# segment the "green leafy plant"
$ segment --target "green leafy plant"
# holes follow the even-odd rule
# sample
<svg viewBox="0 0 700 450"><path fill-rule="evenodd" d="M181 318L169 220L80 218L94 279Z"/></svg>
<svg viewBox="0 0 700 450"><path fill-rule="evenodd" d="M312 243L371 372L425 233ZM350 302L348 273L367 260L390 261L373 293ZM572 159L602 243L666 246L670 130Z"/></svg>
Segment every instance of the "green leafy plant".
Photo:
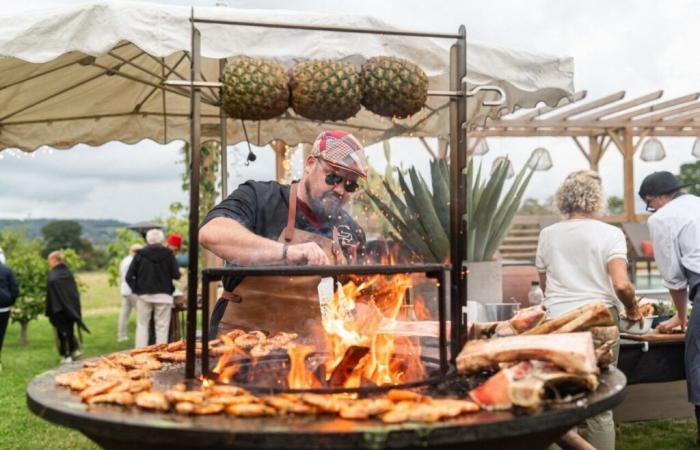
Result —
<svg viewBox="0 0 700 450"><path fill-rule="evenodd" d="M120 282L119 266L122 260L128 253L129 247L134 244L139 244L144 245L144 240L139 234L127 228L118 228L114 231L116 236L115 240L108 244L106 249L109 260L107 267L107 271L109 276L108 280L109 286L118 286Z"/></svg>
<svg viewBox="0 0 700 450"><path fill-rule="evenodd" d="M392 226L405 246L419 259L426 262L439 262L448 260L450 248L450 232L449 228L450 198L449 172L447 161L438 159L430 161L431 181L430 186L415 168L408 169L408 179L401 171L395 170L399 188L398 193L385 178L382 189L390 199L390 203L382 199L379 192L371 191L367 193L375 206ZM467 261L487 261L493 258L510 227L513 219L520 206L524 193L534 171L526 166L520 171L509 188L504 190L510 162L506 160L498 165L490 177L482 177L481 164L474 175L474 163L471 159L465 173L468 190L467 195Z"/></svg>
<svg viewBox="0 0 700 450"><path fill-rule="evenodd" d="M47 277L49 269L47 261L42 255L42 243L38 240L29 241L22 233L16 231L0 232L0 245L4 250L7 257L7 264L15 273L20 289L20 294L11 312L11 322L20 324L20 344L25 346L28 342L28 327L30 322L37 319L38 315L44 312L45 305ZM71 249L64 249L66 264L71 270L76 271L82 268L83 262L75 250ZM79 289L84 290L84 286L78 281Z"/></svg>
<svg viewBox="0 0 700 450"><path fill-rule="evenodd" d="M496 167L490 177L481 180L482 167L480 163L476 175L474 175L474 160L470 159L466 173L468 190L467 195L467 209L466 220L468 229L467 244L467 261L489 261L493 259L496 252L505 238L514 217L519 209L525 191L534 172L532 167L524 166L516 176L510 187L504 195L504 189L509 169L510 161L506 159L501 161Z"/></svg>

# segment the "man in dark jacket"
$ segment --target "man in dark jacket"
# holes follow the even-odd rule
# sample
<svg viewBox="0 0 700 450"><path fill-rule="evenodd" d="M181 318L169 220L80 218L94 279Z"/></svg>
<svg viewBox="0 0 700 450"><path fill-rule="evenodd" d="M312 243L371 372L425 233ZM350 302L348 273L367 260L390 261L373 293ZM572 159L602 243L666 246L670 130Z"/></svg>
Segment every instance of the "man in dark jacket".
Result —
<svg viewBox="0 0 700 450"><path fill-rule="evenodd" d="M74 328L77 323L84 331L89 332L81 317L80 296L75 278L65 263L65 258L62 252L54 251L48 255L48 262L50 269L48 274L46 304L45 314L56 329L59 340L59 352L63 358L61 362L66 363L71 362L80 355L78 343L74 335Z"/></svg>
<svg viewBox="0 0 700 450"><path fill-rule="evenodd" d="M169 329L174 287L173 280L181 277L175 257L172 251L163 245L164 237L163 232L157 228L147 231L146 238L148 245L136 253L127 273L126 280L134 294L138 295L137 306L137 324L135 346L142 347L148 345L148 331L149 321L152 313L154 314L155 322L156 343L167 343Z"/></svg>
<svg viewBox="0 0 700 450"><path fill-rule="evenodd" d="M4 338L11 312L11 309L19 295L19 287L15 275L12 270L1 261L0 262L0 355L2 350ZM0 359L0 371L2 371L2 363Z"/></svg>

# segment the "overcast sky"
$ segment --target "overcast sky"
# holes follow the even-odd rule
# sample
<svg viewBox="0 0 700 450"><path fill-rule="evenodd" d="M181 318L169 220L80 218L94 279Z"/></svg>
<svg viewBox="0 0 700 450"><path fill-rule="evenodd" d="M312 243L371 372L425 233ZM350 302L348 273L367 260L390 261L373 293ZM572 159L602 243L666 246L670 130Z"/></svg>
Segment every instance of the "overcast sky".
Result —
<svg viewBox="0 0 700 450"><path fill-rule="evenodd" d="M697 54L700 43L700 4L693 0L657 1L498 1L339 1L333 0L313 1L229 1L227 6L243 8L278 8L373 15L399 27L450 32L465 23L470 39L542 53L573 56L575 61L575 85L577 90L586 89L590 100L626 89L628 100L663 88L665 99L697 91L700 87L700 59ZM133 146L113 142L99 147L78 146L70 151L51 151L45 148L31 155L5 151L0 155L0 218L114 218L130 222L166 216L169 203L187 200L179 187L182 168L179 143L163 146L146 141ZM554 168L533 178L528 196L546 199L569 171L588 167L571 139L532 138L527 139L489 139L490 153L481 159L489 166L494 157L508 154L519 168L535 147L544 146L552 152ZM693 142L691 138L663 138L668 157L659 163L646 163L636 158L636 184L646 174L656 170L676 171L680 164L694 160L690 153ZM248 178L271 178L275 172L271 153L260 149L257 162L247 167L242 165L247 150L240 146L230 149L231 187ZM622 160L618 152L610 149L600 164L606 195L622 195ZM409 140L392 140L395 156L406 147L404 161L426 166L427 157L419 145ZM72 0L26 0L22 2L3 2L3 9L21 10L59 3L78 3ZM163 0L159 3L214 5L216 0ZM381 168L384 163L380 148L369 150L371 162Z"/></svg>

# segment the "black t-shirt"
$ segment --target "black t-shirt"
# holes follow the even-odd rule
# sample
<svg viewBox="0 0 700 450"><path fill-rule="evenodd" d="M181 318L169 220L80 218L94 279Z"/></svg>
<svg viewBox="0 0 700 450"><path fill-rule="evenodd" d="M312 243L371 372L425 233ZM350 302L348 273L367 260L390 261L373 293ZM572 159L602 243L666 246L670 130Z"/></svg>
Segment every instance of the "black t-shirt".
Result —
<svg viewBox="0 0 700 450"><path fill-rule="evenodd" d="M241 185L224 200L212 209L204 219L203 224L217 217L225 217L235 220L257 235L274 240L278 239L287 223L290 187L273 181L263 182L249 180ZM313 225L298 207L294 226L298 229L317 234L331 239L333 227L337 227L340 245L347 259L356 250L358 261L362 261L365 247L365 233L346 211L342 210L339 219L333 223L323 223L318 227ZM224 280L225 289L230 290L241 280Z"/></svg>

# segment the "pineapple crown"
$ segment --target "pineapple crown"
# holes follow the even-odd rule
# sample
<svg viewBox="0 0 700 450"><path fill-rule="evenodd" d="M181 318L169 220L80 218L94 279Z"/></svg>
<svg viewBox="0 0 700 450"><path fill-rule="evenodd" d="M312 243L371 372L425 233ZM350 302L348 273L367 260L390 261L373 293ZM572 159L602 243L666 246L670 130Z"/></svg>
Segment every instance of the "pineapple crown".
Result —
<svg viewBox="0 0 700 450"><path fill-rule="evenodd" d="M318 136L314 143L312 150L311 155L322 159L331 166L342 170L346 170L366 179L367 173L367 161L362 144L352 134L339 130L324 131Z"/></svg>

